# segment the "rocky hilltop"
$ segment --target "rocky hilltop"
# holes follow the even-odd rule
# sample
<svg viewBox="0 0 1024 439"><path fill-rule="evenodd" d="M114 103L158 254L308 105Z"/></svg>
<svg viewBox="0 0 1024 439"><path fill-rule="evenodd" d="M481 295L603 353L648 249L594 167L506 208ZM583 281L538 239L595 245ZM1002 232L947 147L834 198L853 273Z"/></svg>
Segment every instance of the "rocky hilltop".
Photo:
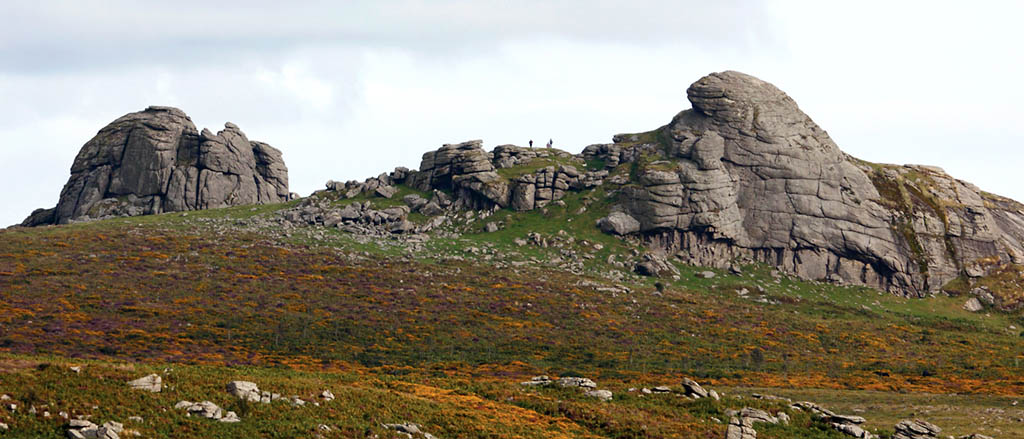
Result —
<svg viewBox="0 0 1024 439"><path fill-rule="evenodd" d="M799 109L793 99L771 84L735 71L710 74L689 86L686 94L693 107L678 114L665 126L646 133L616 135L610 144L590 145L577 155L555 150L502 145L487 153L479 140L449 145L424 154L418 172L402 168L361 182L328 182L328 189L349 197L366 192L390 198L396 184L434 193L430 200L413 197L409 206L435 215L443 208L532 210L560 200L567 191L585 191L602 186L617 199L608 215L595 224L607 233L635 237L657 253L675 256L693 264L724 268L755 262L766 263L803 278L867 286L916 297L943 289L964 289L974 284L973 279L1015 269L1024 262L1024 206L1014 201L989 194L934 167L882 165L861 161L842 152L828 134Z"/></svg>
<svg viewBox="0 0 1024 439"><path fill-rule="evenodd" d="M341 228L352 233L423 233L456 216L438 217L450 211L509 209L525 212L559 202L570 192L594 191L587 199L615 200L595 226L604 232L637 240L652 250L637 272L656 275L672 267L663 258L670 255L692 264L723 268L761 262L806 279L868 286L912 297L943 290L961 293L978 288L977 279L987 277L1018 291L1024 262L1024 206L1012 200L989 194L934 167L915 165L900 166L869 163L849 156L783 92L769 83L739 72L727 71L703 77L686 90L692 107L677 114L667 125L645 133L615 135L612 143L587 146L579 155L553 149L501 145L487 152L480 140L445 145L423 155L418 171L402 168L359 182L328 182L327 189L341 198L366 197L390 198L405 187L404 205L375 210L368 201L343 210L314 198L290 211L289 220ZM220 133L198 132L187 115L175 108L152 107L124 116L101 130L78 154L56 208L35 211L23 225L60 224L75 220L288 201L287 172L279 151L263 143L251 141L231 122ZM420 224L409 220L411 212L435 218ZM999 302L992 294L975 291L982 301Z"/></svg>
<svg viewBox="0 0 1024 439"><path fill-rule="evenodd" d="M109 124L83 146L73 162L70 178L62 190L56 208L35 210L22 225L64 224L74 220L92 219L116 216L129 216L253 204L275 203L289 200L287 169L280 151L264 143L249 140L237 126L229 122L225 124L225 129L215 134L206 129L199 133L189 117L177 108L152 106L142 111L128 114Z"/></svg>

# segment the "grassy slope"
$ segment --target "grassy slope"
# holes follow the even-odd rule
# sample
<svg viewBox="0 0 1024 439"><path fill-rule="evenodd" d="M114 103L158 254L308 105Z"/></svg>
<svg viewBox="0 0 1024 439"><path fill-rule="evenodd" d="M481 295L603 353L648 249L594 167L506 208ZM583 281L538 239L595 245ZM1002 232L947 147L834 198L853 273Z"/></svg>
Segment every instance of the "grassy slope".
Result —
<svg viewBox="0 0 1024 439"><path fill-rule="evenodd" d="M616 269L604 262L609 254L627 260L632 244L599 233L592 225L607 210L609 195L601 189L590 194L568 194L564 205L531 212L500 211L486 219L469 223L460 238L433 239L417 251L386 241L368 243L335 230L301 230L286 235L245 224L248 218L270 214L284 206L246 207L113 220L40 229L0 230L0 350L8 361L67 362L71 358L98 360L83 376L68 377L63 367L0 373L0 393L120 419L136 414L153 421L139 429L162 436L182 428L197 436L269 434L291 437L322 422L343 428L342 437L361 435L381 422L416 421L442 437L546 437L550 435L624 437L720 437L724 426L707 422L728 407L761 403L729 399L720 404L634 397L625 388L674 383L686 375L714 385L823 389L811 399L840 406L848 395L878 395L867 407L888 407L917 397L903 392L969 393L981 396L953 397L957 404L982 410L999 408L1006 401L983 395L1021 395L1023 387L1019 328L1024 327L1020 313L966 313L959 298L907 300L869 290L774 278L765 267L746 267L744 275L697 279L697 267L680 266L682 280L668 281L665 295L654 294L653 281L630 276L616 283L595 275ZM205 424L157 410L179 400L204 397L231 407L221 388L227 380L248 377L302 395L330 387L347 403L281 411L255 406L251 421L236 425ZM516 382L538 373L588 375L618 395L612 405L590 401L571 391L522 391ZM126 391L119 382L170 366L180 386L164 395L137 395ZM1 412L1 421L45 435L59 435L55 422ZM557 270L552 261L569 250L585 256L583 276ZM760 428L761 437L831 436L800 420L800 434L782 427ZM559 245L546 248L514 244L531 231ZM109 365L110 360L131 361L138 370L128 372ZM488 220L504 225L498 233L479 232ZM969 410L951 424L965 434ZM633 292L614 293L598 289L620 283ZM534 419L503 419L494 412ZM397 202L372 199L377 206ZM131 404L110 404L127 397Z"/></svg>

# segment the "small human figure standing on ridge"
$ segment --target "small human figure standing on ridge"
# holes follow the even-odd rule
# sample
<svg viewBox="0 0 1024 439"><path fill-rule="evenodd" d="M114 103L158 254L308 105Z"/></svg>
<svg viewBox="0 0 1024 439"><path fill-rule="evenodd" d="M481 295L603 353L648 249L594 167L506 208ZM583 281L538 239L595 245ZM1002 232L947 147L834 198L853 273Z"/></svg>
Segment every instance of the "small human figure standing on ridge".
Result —
<svg viewBox="0 0 1024 439"><path fill-rule="evenodd" d="M549 142L547 144L547 148L552 148L553 144L553 140L551 139L549 139Z"/></svg>
<svg viewBox="0 0 1024 439"><path fill-rule="evenodd" d="M529 140L529 147L532 148L533 146L533 140L531 140L533 139Z"/></svg>

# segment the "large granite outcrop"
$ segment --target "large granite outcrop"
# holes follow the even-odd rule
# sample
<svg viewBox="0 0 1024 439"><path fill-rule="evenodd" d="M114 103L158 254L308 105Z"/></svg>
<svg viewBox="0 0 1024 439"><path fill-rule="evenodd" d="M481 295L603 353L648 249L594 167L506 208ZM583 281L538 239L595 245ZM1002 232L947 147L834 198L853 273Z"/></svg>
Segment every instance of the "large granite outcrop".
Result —
<svg viewBox="0 0 1024 439"><path fill-rule="evenodd" d="M814 123L789 96L771 84L742 73L728 71L709 75L692 84L686 92L693 108L678 113L667 126L645 133L615 135L611 144L589 145L578 156L554 149L501 145L487 153L479 140L447 145L424 154L418 172L402 168L361 182L328 182L328 188L350 197L366 192L390 198L394 185L403 184L434 195L411 207L430 216L454 208L532 210L560 201L569 191L582 191L603 185L605 192L618 195L610 215L595 224L607 233L637 237L662 253L672 253L692 264L728 268L751 262L766 263L802 278L869 286L907 296L920 296L944 289L961 293L984 290L978 299L1005 307L1024 305L999 299L984 281L1000 273L1017 272L1024 259L1024 204L986 193L933 167L882 165L860 161L843 153L824 130Z"/></svg>
<svg viewBox="0 0 1024 439"><path fill-rule="evenodd" d="M176 108L155 106L119 118L99 131L80 151L73 162L70 178L63 189L57 207L34 211L22 225L63 224L71 221L119 216L130 216L251 204L278 203L289 199L287 169L278 150L264 143L249 140L235 124L225 123L225 129L215 134L205 129L199 133L187 114Z"/></svg>
<svg viewBox="0 0 1024 439"><path fill-rule="evenodd" d="M629 162L635 166L635 180L621 190L617 210L639 221L639 234L649 245L680 254L694 264L726 267L738 260L770 263L805 278L838 281L874 287L906 295L920 295L939 289L956 278L984 275L993 266L1024 263L1024 208L1018 203L984 193L971 185L954 179L935 167L874 165L847 156L785 93L768 83L742 73L729 71L709 75L692 84L686 92L693 108L682 112L645 142L636 135L618 135L614 144L589 146L583 156L604 161L610 167Z"/></svg>

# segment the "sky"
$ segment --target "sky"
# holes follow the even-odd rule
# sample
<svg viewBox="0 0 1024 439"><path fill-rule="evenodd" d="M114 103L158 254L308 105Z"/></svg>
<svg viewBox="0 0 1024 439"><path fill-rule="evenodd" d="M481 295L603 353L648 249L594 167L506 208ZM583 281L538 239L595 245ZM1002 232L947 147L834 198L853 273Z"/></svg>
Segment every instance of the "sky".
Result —
<svg viewBox="0 0 1024 439"><path fill-rule="evenodd" d="M0 13L0 188L0 227L22 221L34 208L55 206L77 151L101 128L121 115L155 105L177 106L189 114L199 129L220 130L228 120L240 126L250 139L266 142L283 151L292 191L306 196L330 180L360 180L400 166L417 169L422 153L445 144L480 138L488 149L501 144L547 143L574 153L593 143L608 143L615 133L646 131L666 124L676 113L690 107L685 94L687 86L708 73L736 69L772 83L790 95L849 154L872 162L932 164L987 191L1024 201L1024 133L1024 61L1019 46L1024 40L1024 2L872 1L846 2L797 1L393 0L328 2L230 1L77 1L2 2Z"/></svg>

